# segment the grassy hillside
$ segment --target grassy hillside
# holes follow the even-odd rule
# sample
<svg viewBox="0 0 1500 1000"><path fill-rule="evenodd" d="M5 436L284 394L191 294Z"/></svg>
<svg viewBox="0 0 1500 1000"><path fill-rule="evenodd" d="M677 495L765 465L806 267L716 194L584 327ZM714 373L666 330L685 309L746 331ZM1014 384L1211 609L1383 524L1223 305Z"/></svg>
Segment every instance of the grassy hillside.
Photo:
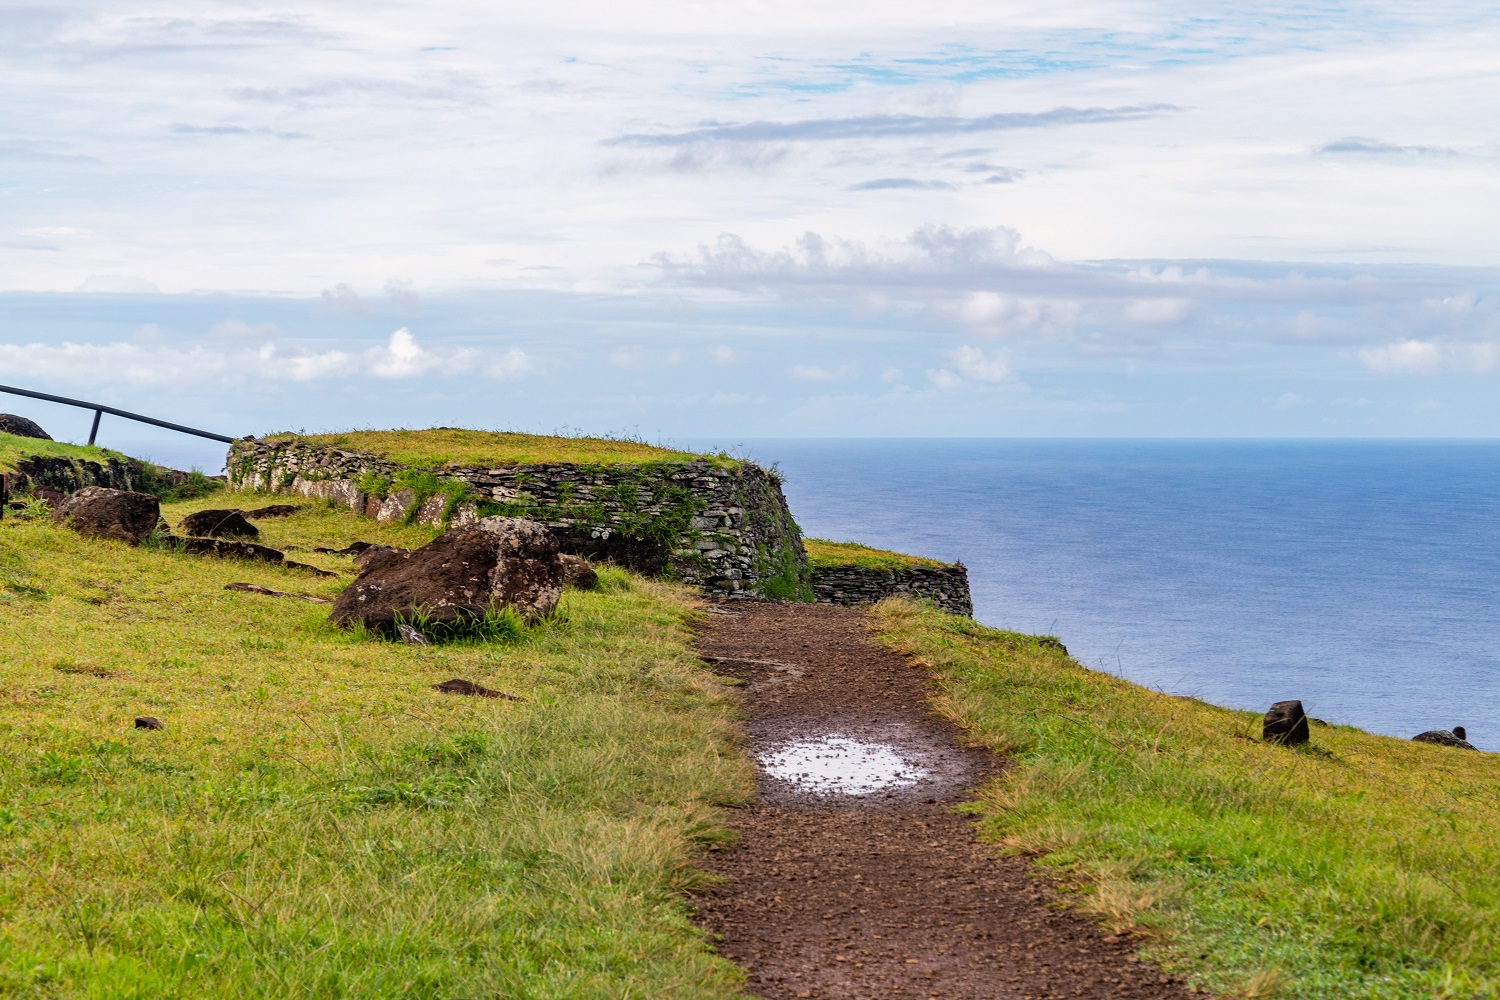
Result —
<svg viewBox="0 0 1500 1000"><path fill-rule="evenodd" d="M1087 669L1032 637L985 628L969 620L888 601L875 610L882 640L931 664L942 710L986 745L1009 756L1014 765L984 790L976 806L985 834L1011 850L1034 855L1065 880L1098 888L1081 890L1078 904L1120 929L1141 927L1144 946L1165 968L1189 974L1196 985L1231 995L1318 998L1500 997L1500 756L1380 737L1347 727L1313 727L1313 744L1290 750L1259 741L1259 716L1156 693Z"/></svg>
<svg viewBox="0 0 1500 1000"><path fill-rule="evenodd" d="M20 997L721 997L733 991L739 973L709 953L679 904L698 844L722 836L712 805L745 797L753 783L748 764L732 749L731 705L689 650L688 593L606 568L600 592L565 594L561 617L511 644L411 648L328 628L327 606L223 590L226 581L331 597L345 581L261 564L193 557L90 540L47 522L0 521L0 727L7 749L0 767L0 995ZM311 502L303 513L261 525L270 544L337 547L354 538L413 544L429 529L382 525ZM460 676L525 700L473 699L435 693L430 684ZM296 551L293 556L348 574L348 559ZM136 715L159 717L162 731L134 729ZM167 506L170 523L205 502Z"/></svg>
<svg viewBox="0 0 1500 1000"><path fill-rule="evenodd" d="M0 432L0 472L8 473L17 471L16 462L27 457L69 458L84 461L91 461L103 464L112 458L122 462L128 460L123 454L94 446L78 445L19 436Z"/></svg>
<svg viewBox="0 0 1500 1000"><path fill-rule="evenodd" d="M657 447L640 442L610 438L553 436L447 428L420 430L370 430L318 435L270 435L266 440L281 441L295 439L314 446L369 452L401 464L431 468L446 466L473 467L499 467L550 462L607 465L671 461L689 461L705 457L723 465L739 464L724 456L708 456Z"/></svg>
<svg viewBox="0 0 1500 1000"><path fill-rule="evenodd" d="M819 539L803 539L810 567L815 569L849 565L892 572L912 567L942 568L949 565L936 560L878 549L854 542L836 542Z"/></svg>

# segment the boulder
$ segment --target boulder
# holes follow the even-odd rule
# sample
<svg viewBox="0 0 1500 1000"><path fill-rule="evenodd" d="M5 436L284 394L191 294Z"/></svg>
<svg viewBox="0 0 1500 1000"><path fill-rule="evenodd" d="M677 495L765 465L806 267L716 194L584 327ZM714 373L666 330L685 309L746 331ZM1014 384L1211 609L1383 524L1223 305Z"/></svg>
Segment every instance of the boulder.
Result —
<svg viewBox="0 0 1500 1000"><path fill-rule="evenodd" d="M256 538L259 534L258 529L247 521L240 510L205 509L189 515L179 522L179 529L186 535L197 537L230 538Z"/></svg>
<svg viewBox="0 0 1500 1000"><path fill-rule="evenodd" d="M1301 702L1295 700L1274 703L1265 715L1263 723L1263 738L1267 742L1285 745L1295 745L1307 742L1310 737L1308 720Z"/></svg>
<svg viewBox="0 0 1500 1000"><path fill-rule="evenodd" d="M594 589L598 582L597 572L581 557L569 554L559 554L563 569L563 581L565 585L584 590Z"/></svg>
<svg viewBox="0 0 1500 1000"><path fill-rule="evenodd" d="M168 540L179 547L186 553L197 555L209 555L221 557L235 557L276 564L286 563L284 554L279 550L258 544L240 541L212 538L196 537L174 538Z"/></svg>
<svg viewBox="0 0 1500 1000"><path fill-rule="evenodd" d="M330 619L339 624L359 623L386 634L394 634L397 619L420 611L429 621L449 623L508 606L530 620L552 613L560 597L564 577L556 539L544 525L521 519L494 517L483 519L477 526L450 530L430 543L412 551L370 547L360 556L361 575L337 597Z"/></svg>
<svg viewBox="0 0 1500 1000"><path fill-rule="evenodd" d="M8 414L0 414L0 432L17 436L45 440L54 440L40 426L30 419L18 415Z"/></svg>
<svg viewBox="0 0 1500 1000"><path fill-rule="evenodd" d="M298 512L301 508L297 506L288 504L275 504L242 512L245 518L252 519L280 518L289 516Z"/></svg>
<svg viewBox="0 0 1500 1000"><path fill-rule="evenodd" d="M1466 732L1463 727L1455 727L1453 731L1440 730L1423 732L1412 738L1413 741L1455 747L1470 750L1478 750L1466 740Z"/></svg>
<svg viewBox="0 0 1500 1000"><path fill-rule="evenodd" d="M157 527L160 520L159 500L149 494L92 486L80 490L60 502L54 509L53 518L87 536L120 540L135 545L142 543Z"/></svg>

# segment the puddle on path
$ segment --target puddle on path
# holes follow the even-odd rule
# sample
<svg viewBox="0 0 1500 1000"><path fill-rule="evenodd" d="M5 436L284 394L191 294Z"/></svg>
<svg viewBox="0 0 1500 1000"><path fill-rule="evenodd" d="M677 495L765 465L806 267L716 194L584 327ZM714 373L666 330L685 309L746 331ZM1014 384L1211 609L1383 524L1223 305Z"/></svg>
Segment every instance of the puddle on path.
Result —
<svg viewBox="0 0 1500 1000"><path fill-rule="evenodd" d="M915 785L928 776L928 771L918 763L900 754L891 745L863 741L836 734L830 734L822 737L791 742L759 755L759 763L768 776L787 782L807 794L861 796Z"/></svg>

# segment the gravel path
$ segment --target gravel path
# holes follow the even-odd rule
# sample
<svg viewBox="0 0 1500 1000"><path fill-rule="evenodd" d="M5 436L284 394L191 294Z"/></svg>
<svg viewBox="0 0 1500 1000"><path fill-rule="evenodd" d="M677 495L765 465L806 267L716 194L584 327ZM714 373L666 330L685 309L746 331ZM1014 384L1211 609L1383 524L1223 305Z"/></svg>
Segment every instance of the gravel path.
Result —
<svg viewBox="0 0 1500 1000"><path fill-rule="evenodd" d="M1056 896L1022 858L998 858L975 838L971 822L950 808L998 766L989 754L962 746L960 732L928 710L925 672L870 641L863 611L829 606L738 602L719 606L700 635L700 651L718 672L742 679L750 748L763 763L759 803L735 811L736 845L711 855L708 867L726 880L697 899L698 920L720 939L720 951L746 969L750 993L765 998L1120 998L1189 998L1197 995L1134 958L1130 944L1055 906Z"/></svg>

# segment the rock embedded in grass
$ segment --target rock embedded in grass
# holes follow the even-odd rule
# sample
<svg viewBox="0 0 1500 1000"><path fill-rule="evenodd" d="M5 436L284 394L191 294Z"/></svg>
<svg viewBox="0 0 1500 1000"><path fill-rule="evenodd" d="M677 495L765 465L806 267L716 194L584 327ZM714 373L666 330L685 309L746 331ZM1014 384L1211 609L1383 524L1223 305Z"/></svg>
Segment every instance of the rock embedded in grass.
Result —
<svg viewBox="0 0 1500 1000"><path fill-rule="evenodd" d="M552 613L561 595L564 575L556 537L540 523L515 518L495 517L483 519L478 526L451 530L414 551L368 549L360 556L361 575L337 597L330 620L347 626L356 622L387 635L395 632L398 620L418 617L427 622L448 624L508 606L532 621Z"/></svg>
<svg viewBox="0 0 1500 1000"><path fill-rule="evenodd" d="M474 682L458 678L453 679L432 685L433 689L443 693L477 697L494 698L516 701L525 700L519 697L484 687Z"/></svg>
<svg viewBox="0 0 1500 1000"><path fill-rule="evenodd" d="M1413 737L1413 741L1473 750L1478 750L1466 740L1466 732L1463 727L1455 727L1453 731L1443 730L1426 731Z"/></svg>
<svg viewBox="0 0 1500 1000"><path fill-rule="evenodd" d="M188 536L222 538L255 538L259 536L259 530L247 520L240 510L207 509L188 515L179 522L179 530Z"/></svg>
<svg viewBox="0 0 1500 1000"><path fill-rule="evenodd" d="M301 509L297 505L283 504L276 504L243 512L243 516L249 519L262 519L286 517L296 513Z"/></svg>
<svg viewBox="0 0 1500 1000"><path fill-rule="evenodd" d="M590 566L586 560L579 556L563 553L558 557L562 561L564 584L582 590L590 590L597 586L598 578L596 571Z"/></svg>
<svg viewBox="0 0 1500 1000"><path fill-rule="evenodd" d="M1274 703L1265 715L1263 723L1263 738L1266 742L1290 746L1305 743L1310 739L1308 720L1302 704L1298 699Z"/></svg>
<svg viewBox="0 0 1500 1000"><path fill-rule="evenodd" d="M149 716L136 717L134 721L134 727L138 729L155 730L160 730L164 728L163 724L159 719Z"/></svg>
<svg viewBox="0 0 1500 1000"><path fill-rule="evenodd" d="M53 518L86 536L118 540L139 546L156 529L160 519L159 499L149 494L92 486L78 491L56 505Z"/></svg>

